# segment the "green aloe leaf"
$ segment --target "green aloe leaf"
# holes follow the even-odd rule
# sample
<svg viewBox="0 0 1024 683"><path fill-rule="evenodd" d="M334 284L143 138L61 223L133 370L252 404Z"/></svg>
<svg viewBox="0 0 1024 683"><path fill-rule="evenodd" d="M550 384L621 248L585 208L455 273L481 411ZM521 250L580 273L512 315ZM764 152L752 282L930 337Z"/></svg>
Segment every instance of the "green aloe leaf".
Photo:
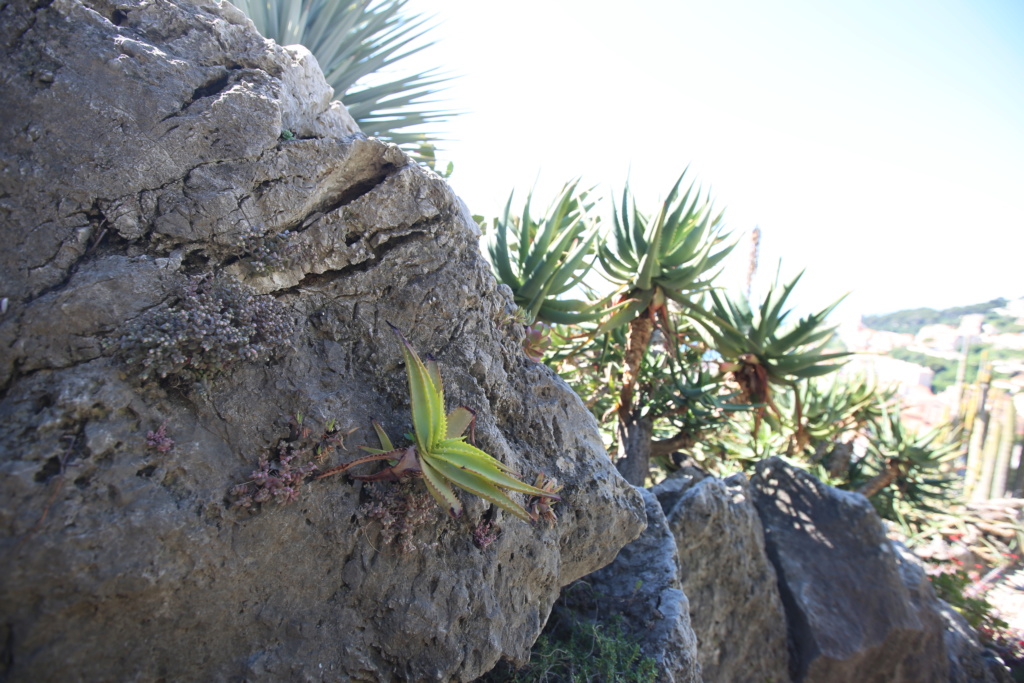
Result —
<svg viewBox="0 0 1024 683"><path fill-rule="evenodd" d="M446 432L444 406L444 397L439 378L436 385L431 373L412 348L412 346L393 325L392 330L398 335L402 343L402 349L408 375L414 431L421 456L425 452L430 451Z"/></svg>
<svg viewBox="0 0 1024 683"><path fill-rule="evenodd" d="M421 458L420 464L423 474L423 478L429 491L439 506L443 509L453 518L460 518L463 508L462 503L454 493L448 480L439 473L432 465Z"/></svg>
<svg viewBox="0 0 1024 683"><path fill-rule="evenodd" d="M443 461L434 461L431 466L448 481L461 488L490 502L520 518L528 522L534 521L523 507L514 502L503 492L489 481L473 472L466 470Z"/></svg>
<svg viewBox="0 0 1024 683"><path fill-rule="evenodd" d="M475 418L474 412L465 406L459 406L448 413L447 420L446 439L451 439L461 437L470 426Z"/></svg>
<svg viewBox="0 0 1024 683"><path fill-rule="evenodd" d="M548 495L543 491L518 480L508 474L509 469L489 455L467 443L460 441L450 441L438 447L431 455L434 460L442 460L458 468L472 472L486 479L491 483L504 488L532 495Z"/></svg>

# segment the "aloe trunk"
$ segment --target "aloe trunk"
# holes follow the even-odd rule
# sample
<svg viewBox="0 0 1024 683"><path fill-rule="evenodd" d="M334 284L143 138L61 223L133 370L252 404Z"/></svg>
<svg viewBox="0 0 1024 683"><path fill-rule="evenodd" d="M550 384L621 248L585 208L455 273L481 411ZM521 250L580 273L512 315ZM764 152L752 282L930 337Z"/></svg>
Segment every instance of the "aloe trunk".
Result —
<svg viewBox="0 0 1024 683"><path fill-rule="evenodd" d="M625 369L623 377L623 384L620 394L619 408L620 422L630 420L633 410L633 394L644 356L650 343L654 327L654 322L651 313L647 311L630 321L630 333L624 359Z"/></svg>
<svg viewBox="0 0 1024 683"><path fill-rule="evenodd" d="M891 458L886 464L885 469L862 486L857 492L869 498L873 496L890 485L896 480L900 472L897 460Z"/></svg>
<svg viewBox="0 0 1024 683"><path fill-rule="evenodd" d="M616 465L620 473L631 485L643 487L649 472L653 432L653 422L649 416L640 417L632 414L629 419L625 420L620 416L617 429L618 445L618 460Z"/></svg>
<svg viewBox="0 0 1024 683"><path fill-rule="evenodd" d="M630 321L630 332L624 357L623 385L620 392L617 431L619 445L617 467L626 479L633 485L643 486L650 464L653 430L652 420L637 417L633 404L633 396L643 360L649 346L654 327L653 317L649 310Z"/></svg>

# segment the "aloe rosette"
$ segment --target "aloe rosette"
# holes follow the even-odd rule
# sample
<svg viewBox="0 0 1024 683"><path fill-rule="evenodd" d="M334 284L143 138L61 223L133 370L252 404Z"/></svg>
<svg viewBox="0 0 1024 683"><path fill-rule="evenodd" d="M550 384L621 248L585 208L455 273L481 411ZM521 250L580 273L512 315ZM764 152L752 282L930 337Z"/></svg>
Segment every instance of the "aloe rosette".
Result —
<svg viewBox="0 0 1024 683"><path fill-rule="evenodd" d="M708 334L710 343L731 365L727 364L725 369L731 369L734 364L755 365L763 369L763 379L769 383L791 385L795 382L831 373L841 367L835 361L851 354L844 351L827 353L824 349L833 336L836 328L826 324L826 318L842 300L842 298L818 312L802 318L793 326L785 326L791 309L783 310L788 298L802 276L802 272L780 288L777 283L772 285L765 300L757 310L752 309L746 297L727 298L712 290L711 324L705 322L701 327ZM765 396L756 390L751 397L757 402L764 402Z"/></svg>
<svg viewBox="0 0 1024 683"><path fill-rule="evenodd" d="M589 191L577 191L578 181L565 184L545 215L536 219L531 213L532 192L527 198L521 216L513 216L511 208L513 196L509 197L502 216L495 221L494 236L488 247L488 254L498 281L511 289L516 303L524 310L528 324L538 321L551 324L576 324L598 320L604 314L599 302L560 298L580 286L594 262L594 245L598 234L596 221L588 214L594 203L588 200Z"/></svg>
<svg viewBox="0 0 1024 683"><path fill-rule="evenodd" d="M666 299L675 301L689 313L700 315L700 311L691 302L692 296L709 288L718 266L731 250L733 245L725 243L727 238L720 233L723 212L715 214L710 200L692 183L681 197L680 191L685 175L685 171L675 183L652 220L638 211L628 186L623 191L620 208L613 212L611 235L599 247L599 259L605 275L611 282L620 286L619 306L601 327L602 331L623 325L649 309L663 309Z"/></svg>
<svg viewBox="0 0 1024 683"><path fill-rule="evenodd" d="M700 331L706 335L708 342L723 358L722 369L730 374L739 387L741 402L760 405L755 410L754 433L758 431L766 406L781 418L781 413L773 398L773 387L780 386L796 389L798 382L833 372L843 365L835 361L851 354L844 351L826 353L825 348L835 333L835 327L825 323L828 314L841 302L842 298L819 312L806 316L791 326L784 326L792 309L783 310L785 303L803 272L781 288L774 282L763 303L755 312L745 297L725 298L712 289L710 296L713 303L709 317L701 321ZM808 443L809 437L804 424L799 392L793 393L795 430L793 446L801 451Z"/></svg>

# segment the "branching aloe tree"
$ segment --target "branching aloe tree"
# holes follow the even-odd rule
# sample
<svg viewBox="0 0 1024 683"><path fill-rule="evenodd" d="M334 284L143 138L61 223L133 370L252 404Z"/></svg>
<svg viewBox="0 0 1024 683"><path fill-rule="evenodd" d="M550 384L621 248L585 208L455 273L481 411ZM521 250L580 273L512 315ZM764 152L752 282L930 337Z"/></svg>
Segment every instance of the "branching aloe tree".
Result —
<svg viewBox="0 0 1024 683"><path fill-rule="evenodd" d="M365 134L396 143L415 155L421 145L437 138L432 134L409 130L416 127L438 123L452 116L452 112L434 109L432 97L448 79L431 70L384 80L379 75L404 59L428 47L421 39L429 29L426 17L403 14L407 0L232 0L234 4L249 16L261 33L283 45L302 44L315 56L328 82ZM379 82L370 81L376 75Z"/></svg>
<svg viewBox="0 0 1024 683"><path fill-rule="evenodd" d="M597 331L598 335L625 325L628 329L617 409L617 437L619 452L619 469L630 483L642 486L649 470L653 424L652 416L644 414L636 402L634 392L656 325L660 326L666 339L676 341L676 330L668 305L672 301L688 314L701 316L703 312L693 301L698 294L709 289L719 264L732 249L721 232L721 213L714 215L710 199L692 184L679 196L685 173L678 179L655 215L651 218L638 211L628 185L623 190L621 205L613 214L611 236L599 246L599 259L606 277L618 287L612 311ZM674 352L674 343L667 348Z"/></svg>
<svg viewBox="0 0 1024 683"><path fill-rule="evenodd" d="M803 448L801 415L785 426L771 389L779 389L785 405L799 405L798 387L808 379L835 370L842 353L823 349L834 331L823 323L832 306L787 328L785 304L797 281L771 289L766 301L755 311L745 300L736 303L711 289L713 281L731 247L708 197L693 184L685 186L683 173L653 216L639 212L628 185L613 210L607 231L596 230L590 195L567 183L544 216L534 216L529 198L520 216L513 215L511 199L491 232L488 252L498 280L511 288L525 323L542 322L557 324L555 336L561 343L546 359L581 395L617 446L619 469L632 484L643 485L653 463L666 471L677 467L676 451L706 457L719 431L735 431L742 421L736 414L753 411L747 439L732 439L727 451L759 457L789 439L791 453ZM590 275L595 253L600 272L613 289L592 294L599 284ZM759 429L766 406L772 408L773 425ZM710 363L708 351L720 352L723 361ZM834 416L826 411L813 417L832 423Z"/></svg>

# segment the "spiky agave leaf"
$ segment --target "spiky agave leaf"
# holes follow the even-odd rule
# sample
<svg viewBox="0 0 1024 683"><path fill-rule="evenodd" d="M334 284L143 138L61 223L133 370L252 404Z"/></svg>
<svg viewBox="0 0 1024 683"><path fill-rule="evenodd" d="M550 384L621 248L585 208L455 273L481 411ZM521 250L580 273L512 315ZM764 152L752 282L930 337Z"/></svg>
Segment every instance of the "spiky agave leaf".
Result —
<svg viewBox="0 0 1024 683"><path fill-rule="evenodd" d="M364 133L394 142L416 157L417 145L436 139L435 135L422 132L408 132L409 128L438 123L452 116L456 113L434 109L432 97L449 78L430 70L387 80L379 76L395 64L429 46L431 42L416 45L429 28L421 15L403 16L406 0L234 0L234 4L252 19L258 31L282 45L302 44L313 53L327 80Z"/></svg>

